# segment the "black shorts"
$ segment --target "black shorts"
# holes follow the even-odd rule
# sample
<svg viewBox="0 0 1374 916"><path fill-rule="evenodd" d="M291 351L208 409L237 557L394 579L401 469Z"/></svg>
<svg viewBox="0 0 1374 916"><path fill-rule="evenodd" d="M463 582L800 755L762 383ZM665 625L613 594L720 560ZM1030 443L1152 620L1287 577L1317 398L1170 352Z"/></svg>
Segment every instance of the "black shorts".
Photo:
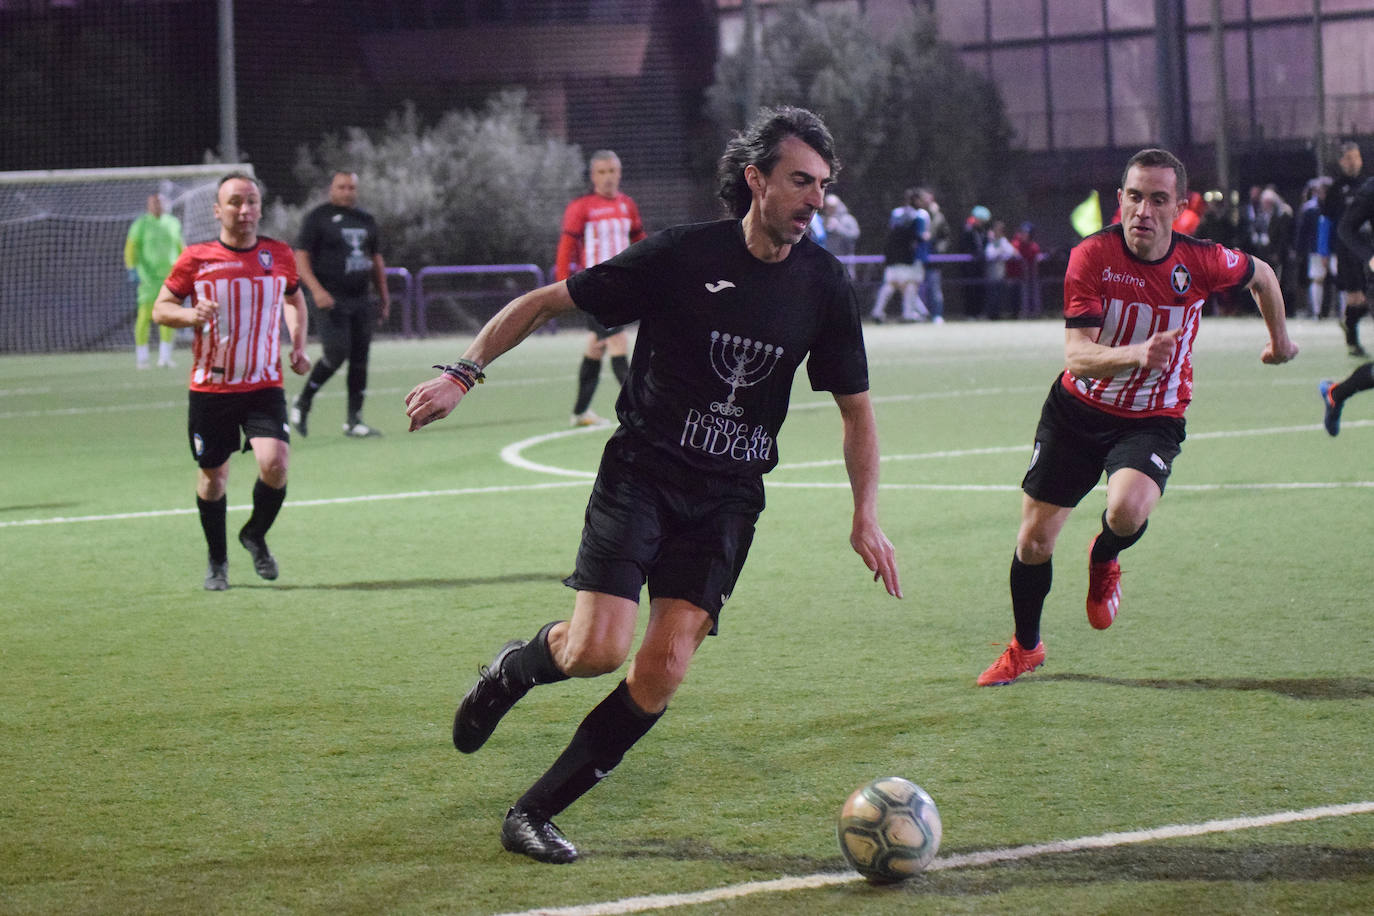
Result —
<svg viewBox="0 0 1374 916"><path fill-rule="evenodd" d="M602 341L624 330L629 325L620 325L609 327L602 324L588 313L587 318L588 330L594 334L598 341Z"/></svg>
<svg viewBox="0 0 1374 916"><path fill-rule="evenodd" d="M1074 507L1096 486L1104 471L1109 475L1120 468L1132 468L1149 476L1163 490L1186 435L1184 419L1175 417L1123 418L1086 405L1065 390L1058 378L1045 401L1036 433L1032 459L1021 485L1025 493L1035 499L1060 507Z"/></svg>
<svg viewBox="0 0 1374 916"><path fill-rule="evenodd" d="M1366 266L1356 254L1344 246L1340 246L1336 251L1336 288L1343 292L1364 291L1367 281Z"/></svg>
<svg viewBox="0 0 1374 916"><path fill-rule="evenodd" d="M352 298L336 297L335 305L329 309L317 309L317 318L312 318L311 328L316 328L327 359L336 370L346 360L365 360L372 340L373 318L369 301L365 296Z"/></svg>
<svg viewBox="0 0 1374 916"><path fill-rule="evenodd" d="M238 393L189 392L188 437L192 455L199 467L207 469L221 466L237 451L250 449L250 440L256 437L273 438L289 443L290 438L285 396L282 388L273 387Z"/></svg>
<svg viewBox="0 0 1374 916"><path fill-rule="evenodd" d="M756 521L765 504L762 479L713 476L681 465L625 434L616 434L606 446L585 515L585 522L574 573L563 582L576 590L602 592L637 601L647 581L650 598L684 599L708 612L713 620L711 634L717 631L720 611L732 592L752 543Z"/></svg>

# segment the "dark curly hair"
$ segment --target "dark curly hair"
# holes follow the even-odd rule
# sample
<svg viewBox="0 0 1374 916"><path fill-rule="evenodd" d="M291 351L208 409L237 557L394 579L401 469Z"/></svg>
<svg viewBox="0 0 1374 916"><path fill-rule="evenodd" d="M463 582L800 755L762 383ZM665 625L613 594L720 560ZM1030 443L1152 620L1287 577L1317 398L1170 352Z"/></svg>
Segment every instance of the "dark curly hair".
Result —
<svg viewBox="0 0 1374 916"><path fill-rule="evenodd" d="M717 167L718 195L734 218L742 218L748 211L752 202L752 193L744 177L745 168L752 164L767 176L780 158L780 144L789 136L796 136L817 152L829 164L831 180L838 174L840 163L835 153L833 137L821 119L806 109L788 106L763 108L748 126L729 141Z"/></svg>

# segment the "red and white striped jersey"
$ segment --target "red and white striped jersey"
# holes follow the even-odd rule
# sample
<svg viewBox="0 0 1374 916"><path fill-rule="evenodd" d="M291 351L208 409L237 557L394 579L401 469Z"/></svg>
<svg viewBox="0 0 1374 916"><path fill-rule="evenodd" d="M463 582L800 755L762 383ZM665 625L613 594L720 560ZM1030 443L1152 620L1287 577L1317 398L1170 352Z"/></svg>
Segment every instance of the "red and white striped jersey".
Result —
<svg viewBox="0 0 1374 916"><path fill-rule="evenodd" d="M298 273L291 247L274 239L259 237L257 244L246 250L233 249L216 240L191 245L182 252L166 281L167 289L181 298L191 296L193 302L208 299L220 303L213 319L195 329L190 390L217 393L240 392L284 386L281 364L280 327L285 296L298 288Z"/></svg>
<svg viewBox="0 0 1374 916"><path fill-rule="evenodd" d="M621 252L631 244L645 237L637 205L628 195L619 192L612 199L591 192L570 202L565 210L555 267L555 280L565 280L572 272L598 264Z"/></svg>
<svg viewBox="0 0 1374 916"><path fill-rule="evenodd" d="M1213 242L1175 233L1167 256L1151 263L1138 259L1127 248L1120 223L1085 238L1072 250L1065 279L1064 310L1067 328L1099 328L1097 343L1107 346L1125 346L1143 342L1155 333L1181 328L1172 362L1163 371L1138 369L1116 376L1100 378L1077 377L1066 369L1061 382L1068 391L1091 406L1119 416L1182 416L1191 400L1193 380L1192 354L1204 305L1212 292L1248 284L1254 272L1250 256Z"/></svg>

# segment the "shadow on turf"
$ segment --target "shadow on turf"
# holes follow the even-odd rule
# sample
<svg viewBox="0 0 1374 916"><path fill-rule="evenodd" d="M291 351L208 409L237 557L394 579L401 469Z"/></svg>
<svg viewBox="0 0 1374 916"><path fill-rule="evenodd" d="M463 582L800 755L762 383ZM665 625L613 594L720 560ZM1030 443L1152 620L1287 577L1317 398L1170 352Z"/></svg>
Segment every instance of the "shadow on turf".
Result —
<svg viewBox="0 0 1374 916"><path fill-rule="evenodd" d="M1029 886L1070 884L1079 885L1124 881L1173 882L1184 881L1257 883L1273 881L1351 881L1374 877L1374 859L1368 850L1328 846L1258 844L1241 847L1219 847L1162 843L1042 856L995 866L971 867L926 873L902 886L905 891L921 894L964 895L994 894Z"/></svg>
<svg viewBox="0 0 1374 916"><path fill-rule="evenodd" d="M904 890L917 894L970 895L998 893L1032 885L1087 884L1115 881L1211 881L1232 882L1356 880L1374 876L1374 859L1367 850L1315 845L1257 845L1235 848L1159 843L1038 856L1019 861L928 872L900 886ZM671 842L645 839L602 852L612 858L723 862L767 873L794 875L844 871L840 858L788 857L724 851L687 839Z"/></svg>
<svg viewBox="0 0 1374 916"><path fill-rule="evenodd" d="M565 574L544 572L479 577L457 578L422 578L309 584L246 583L241 586L235 583L234 588L259 588L283 591L381 591L415 589L448 589L480 586L548 582L559 583Z"/></svg>
<svg viewBox="0 0 1374 916"><path fill-rule="evenodd" d="M1169 690L1211 690L1266 691L1299 700L1344 700L1374 697L1374 678L1357 677L1335 678L1285 678L1269 679L1242 678L1128 679L1069 673L1058 673L1037 677L1036 681L1055 681L1084 682L1104 685Z"/></svg>
<svg viewBox="0 0 1374 916"><path fill-rule="evenodd" d="M676 861L710 861L745 867L762 873L801 874L844 870L844 864L840 857L823 858L760 854L756 852L719 850L696 840L685 838L673 841L653 839L627 840L624 844L602 851L609 857L628 859L658 859Z"/></svg>
<svg viewBox="0 0 1374 916"><path fill-rule="evenodd" d="M8 512L41 510L54 509L68 509L80 504L73 502L54 502L50 503L20 504L4 506L0 506L0 513Z"/></svg>

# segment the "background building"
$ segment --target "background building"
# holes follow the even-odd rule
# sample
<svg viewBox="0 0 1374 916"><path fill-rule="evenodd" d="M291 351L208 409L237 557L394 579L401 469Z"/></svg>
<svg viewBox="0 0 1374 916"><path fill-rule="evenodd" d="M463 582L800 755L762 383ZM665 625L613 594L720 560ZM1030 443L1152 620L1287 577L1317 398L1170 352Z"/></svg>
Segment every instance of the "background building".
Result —
<svg viewBox="0 0 1374 916"><path fill-rule="evenodd" d="M220 10L232 9L235 158L250 161L274 193L294 202L305 197L292 169L299 147L354 126L376 129L408 100L426 117L477 105L495 89L520 84L552 134L589 150L613 146L624 158L626 188L637 197L650 227L715 214L708 172L721 138L703 116L703 98L720 51L740 46L749 11L766 30L773 0L196 0L0 0L0 94L7 117L0 124L0 171L181 164L225 157ZM1039 213L1049 243L1071 207L1095 187L1110 201L1123 155L1146 144L1167 144L1185 157L1198 188L1274 183L1291 198L1303 180L1327 168L1324 152L1337 138L1374 136L1374 0L816 0L817 4L855 8L881 29L917 14L929 14L968 66L996 81L1012 122L1025 210Z"/></svg>

